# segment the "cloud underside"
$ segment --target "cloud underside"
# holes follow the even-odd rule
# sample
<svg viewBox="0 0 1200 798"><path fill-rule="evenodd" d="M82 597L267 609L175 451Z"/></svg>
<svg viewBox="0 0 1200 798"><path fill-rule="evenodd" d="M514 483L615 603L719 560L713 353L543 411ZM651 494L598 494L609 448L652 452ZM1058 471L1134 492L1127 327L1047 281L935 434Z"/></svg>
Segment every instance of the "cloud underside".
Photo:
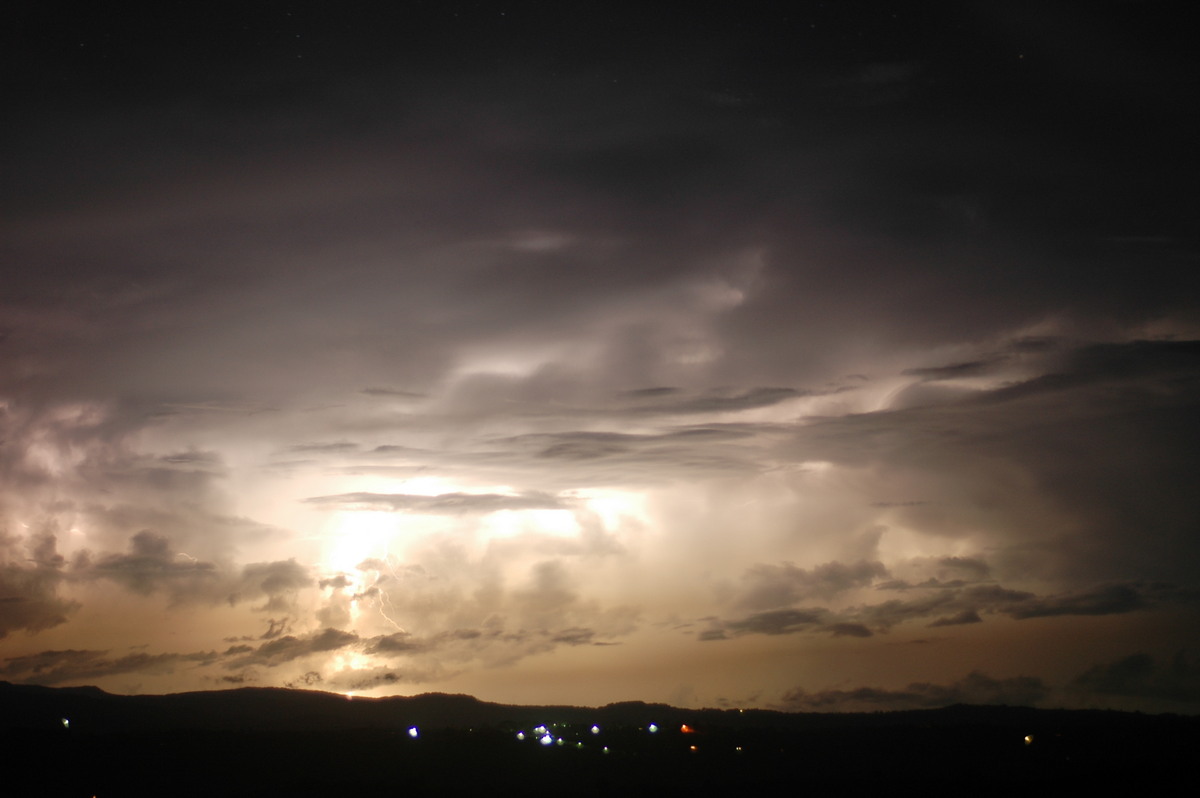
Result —
<svg viewBox="0 0 1200 798"><path fill-rule="evenodd" d="M1102 586L1077 593L1042 596L992 585L941 588L914 599L897 599L833 611L820 606L772 609L727 621L710 621L710 628L699 634L702 640L722 640L746 634L778 635L811 632L826 632L836 636L868 637L889 631L899 624L912 621L923 622L930 627L945 627L983 622L981 613L1003 615L1016 620L1062 616L1097 616L1122 614L1148 609L1158 602L1172 603L1182 599L1186 605L1195 600L1193 596L1179 596L1177 591L1160 586L1123 584Z"/></svg>
<svg viewBox="0 0 1200 798"><path fill-rule="evenodd" d="M241 606L252 612L296 615L317 596L319 623L344 629L357 606L390 618L395 611L426 616L418 631L395 639L349 631L351 641L369 655L421 655L406 673L409 680L452 672L451 661L500 663L561 646L615 642L636 627L627 620L646 610L606 608L570 584L585 558L629 556L614 527L591 510L586 485L609 462L611 481L646 490L641 474L705 464L722 478L763 479L791 464L800 486L840 470L861 475L854 514L868 557L801 566L769 561L747 567L695 637L703 643L759 635L820 634L849 641L878 637L905 623L948 631L1002 617L1018 621L1151 612L1195 603L1177 558L1146 557L1141 580L1111 578L1128 569L1126 524L1137 523L1140 553L1194 545L1184 533L1195 499L1171 488L1191 454L1191 428L1181 420L1193 408L1198 347L1189 343L1141 342L1055 350L1056 372L901 409L784 420L654 421L659 431L635 433L571 429L576 411L562 414L563 431L485 436L458 449L338 440L295 445L291 450L347 471L403 465L414 475L446 469L490 479L500 472L521 476L506 493L485 490L420 493L352 491L301 499L322 513L372 511L445 518L470 526L500 512L559 511L576 530L565 538L527 530L507 544L493 542L490 556L534 556L524 584L487 594L483 561L409 562L397 573L397 563L369 557L343 575L289 559L237 565L229 555L238 538L276 534L272 527L204 506L228 468L217 454L193 449L149 457L111 440L105 427L91 422L73 428L73 445L86 454L79 470L115 500L82 497L68 508L100 532L91 539L100 546L58 554L62 530L50 522L39 532L6 538L8 558L0 577L0 631L35 633L65 625L80 608L78 587L110 583L141 597L165 596L172 605ZM968 539L954 525L972 525L979 554L876 560L878 541L898 522L949 540ZM1054 499L1048 515L1063 531L1036 541L1016 525L1030 518L1020 512L981 510L972 493L1003 491L991 482L1004 473L1017 492L1033 481L1047 487L1021 500L1034 505ZM260 673L316 652L304 637L289 636L222 661ZM698 407L680 388L654 388L619 401ZM731 395L738 412L805 394L779 391ZM1152 462L1141 451L1100 448L1097 438L1161 440ZM89 665L98 675L138 669L141 659L94 657ZM17 458L7 466L31 485L50 484L49 476ZM1009 587L1025 570L1035 556L1040 589ZM956 368L916 375L925 380L947 380L978 369ZM1057 448L1089 451L1086 461L1057 456ZM544 473L560 486L551 492L535 487ZM713 413L726 413L732 404L707 400ZM1101 495L1120 476L1120 498ZM145 660L160 670L183 661ZM450 657L444 644L452 638L462 650ZM1053 590L1054 581L1068 577L1072 588ZM469 639L437 627L473 630ZM627 621L596 624L606 613ZM8 428L18 443L22 428Z"/></svg>
<svg viewBox="0 0 1200 798"><path fill-rule="evenodd" d="M417 684L436 682L457 670L484 660L494 666L508 664L532 654L549 652L560 646L612 645L595 629L572 627L549 631L481 629L458 629L423 638L403 632L364 638L353 632L326 627L304 635L268 634L234 643L218 651L152 654L141 652L117 655L107 650L49 650L2 660L0 677L26 683L47 685L76 684L116 675L148 676L201 671L205 680L218 683L267 684L277 683L276 671L293 673L301 663L310 686L323 681L324 686L358 690L394 683ZM360 655L367 664L353 668L333 666L330 657L340 654Z"/></svg>

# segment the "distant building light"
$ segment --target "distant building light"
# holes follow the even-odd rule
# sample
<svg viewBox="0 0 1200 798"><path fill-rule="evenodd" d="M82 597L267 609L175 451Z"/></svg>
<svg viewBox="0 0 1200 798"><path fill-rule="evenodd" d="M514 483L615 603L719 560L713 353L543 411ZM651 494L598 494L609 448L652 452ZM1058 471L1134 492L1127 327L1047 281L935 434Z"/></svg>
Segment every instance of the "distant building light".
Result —
<svg viewBox="0 0 1200 798"><path fill-rule="evenodd" d="M696 745L691 745L690 747L689 745L689 750L695 753L698 749Z"/></svg>
<svg viewBox="0 0 1200 798"><path fill-rule="evenodd" d="M1026 745L1030 745L1033 743L1034 739L1033 735L1026 735L1024 738L1024 742Z"/></svg>
<svg viewBox="0 0 1200 798"><path fill-rule="evenodd" d="M602 748L604 754L608 754L609 752L609 748L608 746L604 746L603 749Z"/></svg>
<svg viewBox="0 0 1200 798"><path fill-rule="evenodd" d="M592 734L599 734L601 730L600 731L600 727L597 725L593 725L590 730Z"/></svg>
<svg viewBox="0 0 1200 798"><path fill-rule="evenodd" d="M680 728L680 732L686 734L694 733L695 729L686 724L682 724Z"/></svg>
<svg viewBox="0 0 1200 798"><path fill-rule="evenodd" d="M61 722L62 726L66 729L69 729L70 726L70 722L68 718L61 718Z"/></svg>
<svg viewBox="0 0 1200 798"><path fill-rule="evenodd" d="M565 744L565 743L564 739L560 737L555 741L558 746L561 746Z"/></svg>
<svg viewBox="0 0 1200 798"><path fill-rule="evenodd" d="M554 744L554 738L548 734L545 734L539 738L539 742L544 746L548 746Z"/></svg>
<svg viewBox="0 0 1200 798"><path fill-rule="evenodd" d="M419 735L418 727L412 725L407 731L408 735L412 738L416 739Z"/></svg>
<svg viewBox="0 0 1200 798"><path fill-rule="evenodd" d="M648 731L651 733L655 733L658 731L658 727L656 724L652 723L648 725Z"/></svg>
<svg viewBox="0 0 1200 798"><path fill-rule="evenodd" d="M540 725L534 728L534 732L540 735L548 734L548 728L544 725Z"/></svg>
<svg viewBox="0 0 1200 798"><path fill-rule="evenodd" d="M526 735L523 731L519 731L516 735L517 739L522 741L526 739Z"/></svg>

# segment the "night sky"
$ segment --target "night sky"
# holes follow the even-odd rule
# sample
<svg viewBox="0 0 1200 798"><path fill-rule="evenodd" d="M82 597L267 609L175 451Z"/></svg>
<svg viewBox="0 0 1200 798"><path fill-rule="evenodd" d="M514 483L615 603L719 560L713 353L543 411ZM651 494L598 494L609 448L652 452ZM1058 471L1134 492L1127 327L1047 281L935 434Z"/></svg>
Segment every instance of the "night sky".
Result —
<svg viewBox="0 0 1200 798"><path fill-rule="evenodd" d="M135 693L288 685L361 695L460 692L499 702L597 704L622 700L824 711L905 709L965 702L1200 712L1200 298L1195 105L1200 88L1188 30L1169 2L736 3L691 8L611 3L399 3L385 11L316 3L174 4L148 14L40 3L10 3L1 14L0 237L0 680Z"/></svg>

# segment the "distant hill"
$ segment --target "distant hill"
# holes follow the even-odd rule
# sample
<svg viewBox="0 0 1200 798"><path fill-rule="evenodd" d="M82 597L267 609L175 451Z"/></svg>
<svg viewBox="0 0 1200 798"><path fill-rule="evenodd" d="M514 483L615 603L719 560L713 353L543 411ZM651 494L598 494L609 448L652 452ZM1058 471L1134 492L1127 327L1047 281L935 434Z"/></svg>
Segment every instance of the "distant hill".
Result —
<svg viewBox="0 0 1200 798"><path fill-rule="evenodd" d="M118 696L93 688L49 688L0 682L0 748L5 754L4 796L278 795L295 796L504 795L551 791L576 796L629 795L857 795L887 789L1027 796L1155 788L1179 779L1194 783L1193 754L1200 749L1200 717L982 706L861 714L784 713L761 710L691 710L630 701L598 708L496 705L465 695L427 694L412 697L358 698L312 691L259 688L153 696Z"/></svg>
<svg viewBox="0 0 1200 798"><path fill-rule="evenodd" d="M528 706L495 704L462 694L429 693L408 697L355 697L310 690L253 687L162 695L115 696L94 687L53 688L0 682L0 730L59 729L62 718L69 718L72 729L80 733L100 733L180 730L211 731L318 731L396 729L416 725L426 729L519 728L545 723L639 727L652 723L674 730L685 723L700 729L761 729L803 731L919 725L985 725L1018 729L1049 724L1070 728L1107 723L1126 727L1174 725L1189 727L1200 724L1200 717L1154 716L1103 710L1062 710L996 706L955 706L938 709L867 713L789 713L756 709L685 709L636 701L615 703L597 708L552 705Z"/></svg>

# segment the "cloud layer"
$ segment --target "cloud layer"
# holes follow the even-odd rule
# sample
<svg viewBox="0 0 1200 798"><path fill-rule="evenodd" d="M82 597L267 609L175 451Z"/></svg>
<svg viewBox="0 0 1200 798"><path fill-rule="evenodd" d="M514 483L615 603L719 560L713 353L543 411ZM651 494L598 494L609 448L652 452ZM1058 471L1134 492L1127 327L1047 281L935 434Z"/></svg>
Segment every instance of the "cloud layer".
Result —
<svg viewBox="0 0 1200 798"><path fill-rule="evenodd" d="M328 18L244 11L242 40L217 57L212 37L163 18L190 57L130 44L121 60L94 54L86 24L70 42L14 43L14 122L5 133L0 314L0 675L13 680L148 692L244 684L301 685L349 692L439 690L538 703L640 699L833 710L915 707L961 702L1192 708L1200 503L1192 484L1200 442L1200 292L1185 117L1195 67L1172 60L1174 27L1125 9L1080 9L1069 52L1043 42L1046 23L1011 11L799 8L784 20L737 10L744 25L646 17L636 32L590 11L533 13L518 4L501 23L480 11ZM52 30L32 9L21 30Z"/></svg>

